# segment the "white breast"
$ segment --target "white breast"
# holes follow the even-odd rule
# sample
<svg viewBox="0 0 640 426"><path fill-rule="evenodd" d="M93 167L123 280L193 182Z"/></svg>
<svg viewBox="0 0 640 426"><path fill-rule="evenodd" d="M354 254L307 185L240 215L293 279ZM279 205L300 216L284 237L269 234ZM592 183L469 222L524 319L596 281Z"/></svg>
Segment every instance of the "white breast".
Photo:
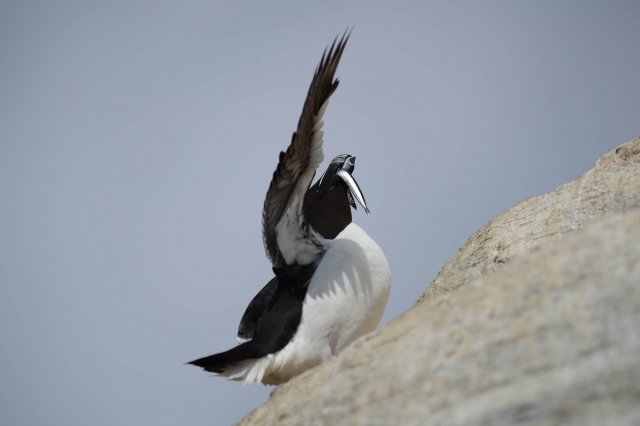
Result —
<svg viewBox="0 0 640 426"><path fill-rule="evenodd" d="M292 341L280 351L265 358L263 382L275 384L285 381L307 369L324 361L339 351L359 336L373 330L380 321L388 299L391 281L390 270L386 257L380 248L362 228L352 222L333 240L328 241L328 248L318 266L310 283L303 307L302 321Z"/></svg>

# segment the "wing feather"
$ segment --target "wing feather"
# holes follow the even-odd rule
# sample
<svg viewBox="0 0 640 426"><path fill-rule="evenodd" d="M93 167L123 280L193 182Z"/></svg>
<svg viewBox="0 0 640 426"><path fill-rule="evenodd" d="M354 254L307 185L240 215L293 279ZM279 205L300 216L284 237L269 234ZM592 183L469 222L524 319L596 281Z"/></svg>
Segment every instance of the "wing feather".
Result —
<svg viewBox="0 0 640 426"><path fill-rule="evenodd" d="M280 153L279 162L270 182L263 208L262 220L264 244L267 256L275 268L291 262L291 255L283 252L283 246L288 245L287 239L296 239L303 238L301 234L305 226L302 207L305 195L315 174L316 169L323 159L322 140L322 117L330 97L338 87L339 81L334 77L337 67L350 34L346 31L338 42L337 36L328 50L324 52L310 85L300 118L290 144L286 151ZM288 222L297 221L287 225L288 231L284 232L279 225L285 217ZM295 235L285 235L293 229Z"/></svg>

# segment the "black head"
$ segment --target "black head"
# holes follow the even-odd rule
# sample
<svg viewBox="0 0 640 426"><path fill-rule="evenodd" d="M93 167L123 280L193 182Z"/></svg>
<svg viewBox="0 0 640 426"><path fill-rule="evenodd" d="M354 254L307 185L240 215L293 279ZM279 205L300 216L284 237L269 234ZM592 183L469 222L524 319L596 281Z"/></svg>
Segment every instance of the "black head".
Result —
<svg viewBox="0 0 640 426"><path fill-rule="evenodd" d="M357 183L352 175L355 165L355 156L344 154L334 158L320 178L314 185L310 187L305 197L304 210L305 217L312 227L324 237L330 239L334 238L352 221L351 208L357 209L356 200L361 204L367 213L369 213L364 197Z"/></svg>

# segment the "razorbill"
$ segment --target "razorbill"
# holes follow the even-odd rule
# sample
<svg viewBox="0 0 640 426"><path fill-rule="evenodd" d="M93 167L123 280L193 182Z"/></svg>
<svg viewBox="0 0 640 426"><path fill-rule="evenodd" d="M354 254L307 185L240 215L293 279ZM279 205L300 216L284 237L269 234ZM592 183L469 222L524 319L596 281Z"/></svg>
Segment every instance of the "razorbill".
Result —
<svg viewBox="0 0 640 426"><path fill-rule="evenodd" d="M362 228L352 222L351 207L356 208L356 201L369 213L364 196L353 176L355 156L341 155L334 158L318 181L310 186L318 166L323 160L322 137L322 117L329 99L340 83L333 77L349 37L346 32L340 40L336 39L324 53L312 79L297 128L286 151L280 153L278 164L268 189L263 209L263 239L267 256L272 264L275 277L253 298L243 315L238 331L239 345L227 351L188 362L233 380L279 384L328 359L358 337L374 329L380 320L387 302L391 283L390 269L384 253Z"/></svg>

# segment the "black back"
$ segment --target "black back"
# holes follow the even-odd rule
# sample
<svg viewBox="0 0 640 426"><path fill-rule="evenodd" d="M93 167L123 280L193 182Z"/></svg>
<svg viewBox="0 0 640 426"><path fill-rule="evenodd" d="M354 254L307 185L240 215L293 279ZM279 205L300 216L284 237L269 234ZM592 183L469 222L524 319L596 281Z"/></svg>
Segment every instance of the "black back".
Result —
<svg viewBox="0 0 640 426"><path fill-rule="evenodd" d="M205 357L189 362L189 364L199 366L210 372L222 373L231 365L242 360L259 358L278 351L285 347L295 334L301 321L302 311L302 303L306 294L309 282L316 268L316 264L304 265L295 264L282 267L274 270L278 284L275 288L274 294L267 302L256 326L253 339L225 352Z"/></svg>
<svg viewBox="0 0 640 426"><path fill-rule="evenodd" d="M259 321L267 307L269 302L274 295L278 286L278 281L277 277L274 277L265 285L251 301L245 311L240 322L237 334L238 337L245 340L251 340L255 333Z"/></svg>

